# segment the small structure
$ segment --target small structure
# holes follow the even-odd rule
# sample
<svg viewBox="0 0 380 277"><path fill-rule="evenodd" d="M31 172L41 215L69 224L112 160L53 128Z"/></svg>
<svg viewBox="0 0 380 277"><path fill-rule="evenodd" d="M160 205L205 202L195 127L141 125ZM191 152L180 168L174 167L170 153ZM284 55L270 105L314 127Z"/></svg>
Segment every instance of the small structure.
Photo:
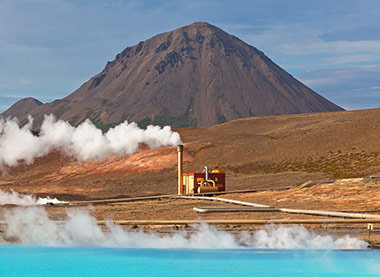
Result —
<svg viewBox="0 0 380 277"><path fill-rule="evenodd" d="M178 156L178 194L181 195L186 194L203 193L212 192L225 191L225 173L224 173L217 169L213 169L210 173L208 167L204 167L204 172L200 173L183 173L183 167L182 163L183 159L183 145L177 146Z"/></svg>
<svg viewBox="0 0 380 277"><path fill-rule="evenodd" d="M184 193L187 194L201 193L212 192L225 191L225 173L223 173L219 170L212 170L210 174L207 167L205 167L205 172L201 173L183 173L183 179Z"/></svg>

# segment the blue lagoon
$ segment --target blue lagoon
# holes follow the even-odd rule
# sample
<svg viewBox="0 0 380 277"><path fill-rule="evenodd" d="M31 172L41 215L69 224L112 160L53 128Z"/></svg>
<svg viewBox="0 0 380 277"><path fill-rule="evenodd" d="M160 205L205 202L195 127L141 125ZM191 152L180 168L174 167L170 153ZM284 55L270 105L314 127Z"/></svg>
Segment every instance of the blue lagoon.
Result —
<svg viewBox="0 0 380 277"><path fill-rule="evenodd" d="M221 249L217 250L209 249L205 250L183 249L151 249L80 247L45 247L10 245L0 246L0 276L142 276L171 276L175 274L181 276L269 276L380 276L380 250L359 250L353 251L331 250L287 250L265 249Z"/></svg>

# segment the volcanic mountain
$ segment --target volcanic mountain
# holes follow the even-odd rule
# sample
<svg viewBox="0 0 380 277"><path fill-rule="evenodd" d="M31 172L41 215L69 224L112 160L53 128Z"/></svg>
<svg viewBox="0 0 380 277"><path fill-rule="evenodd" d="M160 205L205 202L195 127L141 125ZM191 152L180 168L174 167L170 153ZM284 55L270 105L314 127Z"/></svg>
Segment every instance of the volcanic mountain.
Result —
<svg viewBox="0 0 380 277"><path fill-rule="evenodd" d="M104 130L124 120L138 122L140 126L144 127L150 124L161 125L169 125L176 127L209 126L243 117L337 111L343 110L319 95L298 81L278 66L256 48L245 43L241 40L208 23L197 22L173 31L157 35L132 47L126 48L105 66L104 70L85 83L81 87L65 98L42 105L28 112L34 116L36 124L40 124L45 114L54 114L59 118L69 121L76 126L88 117L97 125Z"/></svg>

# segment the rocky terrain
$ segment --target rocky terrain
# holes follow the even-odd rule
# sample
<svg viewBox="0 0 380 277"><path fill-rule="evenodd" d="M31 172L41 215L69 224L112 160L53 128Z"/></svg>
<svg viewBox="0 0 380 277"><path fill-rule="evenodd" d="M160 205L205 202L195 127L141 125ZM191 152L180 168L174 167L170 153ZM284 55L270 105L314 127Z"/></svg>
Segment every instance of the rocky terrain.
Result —
<svg viewBox="0 0 380 277"><path fill-rule="evenodd" d="M241 119L210 127L177 129L184 143L184 172L202 171L203 166L218 167L226 172L227 190L246 190L245 193L231 193L219 197L268 205L278 208L336 211L374 215L379 214L380 204L378 197L380 164L379 124L380 109L367 110L249 118ZM331 223L335 218L323 216L300 214L291 214L277 211L261 212L234 211L230 212L215 212L200 214L193 210L194 207L235 208L240 206L203 200L166 198L159 196L177 193L177 153L175 147L164 147L151 150L142 145L140 151L132 156L112 156L101 162L79 163L72 158L63 156L59 150L37 159L33 165L21 164L8 170L0 179L0 189L4 191L14 190L21 193L57 197L61 200L72 201L103 199L94 206L80 205L80 209L86 209L99 220L109 219L125 221L154 220L222 220L305 220L307 227L318 233L338 236L349 235L365 239L375 246L380 244L380 234L377 220L370 235L366 221L355 223ZM190 225L161 224L139 225L129 223L127 228L159 229L167 233L177 228L192 230ZM253 231L264 226L256 224L223 223L218 225L219 229L234 231L242 230ZM68 210L77 208L51 206L46 208L53 219L65 219ZM160 195L155 199L131 199L132 197ZM120 199L115 203L106 203L104 199ZM10 207L9 205L0 209L0 215ZM121 201L121 197L132 201Z"/></svg>
<svg viewBox="0 0 380 277"><path fill-rule="evenodd" d="M157 35L132 47L128 47L118 54L113 61L108 62L103 71L91 78L78 89L65 98L41 105L25 105L26 100L21 100L2 115L18 116L25 123L27 113L35 118L35 128L39 127L45 114L53 114L58 118L68 121L76 126L88 117L100 128L105 130L125 120L137 122L140 126L145 127L150 124L159 125L169 125L173 127L194 127L209 126L241 118L257 116L309 113L316 112L339 111L343 109L314 92L278 66L260 51L254 47L208 23L197 22L190 25L165 33Z"/></svg>
<svg viewBox="0 0 380 277"><path fill-rule="evenodd" d="M379 117L380 109L281 116L259 117L241 119L210 127L176 129L180 134L185 147L184 160L184 172L200 172L205 165L211 168L218 167L227 173L227 188L231 190L240 189L273 188L298 184L310 180L322 182L340 178L368 177L380 171ZM8 173L0 178L0 189L7 190L12 188L20 192L54 195L66 199L90 199L112 197L121 197L176 193L177 175L177 153L175 147L164 147L151 150L143 146L139 152L131 156L112 156L102 162L79 163L72 158L63 156L58 150L46 156L37 159L34 164L8 168Z"/></svg>
<svg viewBox="0 0 380 277"><path fill-rule="evenodd" d="M38 100L34 98L28 97L30 98L24 98L15 103L13 106L3 113L0 115L5 118L11 117L24 118L34 110L43 104L43 103Z"/></svg>

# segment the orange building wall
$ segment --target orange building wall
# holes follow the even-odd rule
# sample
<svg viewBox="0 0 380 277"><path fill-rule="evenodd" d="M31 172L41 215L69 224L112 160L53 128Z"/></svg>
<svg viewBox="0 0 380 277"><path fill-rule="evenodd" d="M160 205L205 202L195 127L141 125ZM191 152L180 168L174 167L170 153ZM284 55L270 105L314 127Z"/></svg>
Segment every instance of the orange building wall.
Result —
<svg viewBox="0 0 380 277"><path fill-rule="evenodd" d="M197 193L198 186L197 182L203 181L205 178L205 173L184 173L183 176L184 193L187 194ZM215 185L218 187L218 191L225 191L225 173L209 173L209 179L215 181Z"/></svg>

